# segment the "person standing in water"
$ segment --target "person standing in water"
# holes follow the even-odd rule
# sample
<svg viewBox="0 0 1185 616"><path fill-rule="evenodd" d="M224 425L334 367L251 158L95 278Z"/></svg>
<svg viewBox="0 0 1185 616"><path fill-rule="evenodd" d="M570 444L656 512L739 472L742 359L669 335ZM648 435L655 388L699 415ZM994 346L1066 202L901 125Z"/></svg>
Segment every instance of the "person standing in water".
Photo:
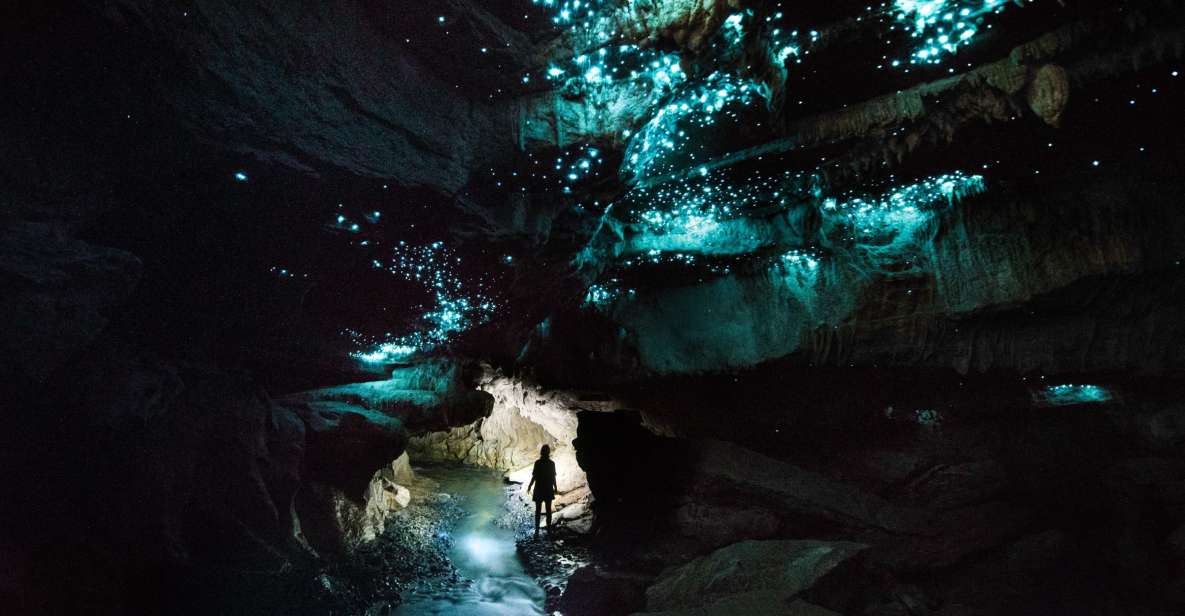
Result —
<svg viewBox="0 0 1185 616"><path fill-rule="evenodd" d="M551 531L552 519L552 501L558 488L556 484L556 471L554 462L550 458L550 449L549 445L543 445L540 452L540 457L534 464L531 481L528 486L527 491L532 493L535 504L535 534L539 532L542 506L546 505L546 513L547 529Z"/></svg>

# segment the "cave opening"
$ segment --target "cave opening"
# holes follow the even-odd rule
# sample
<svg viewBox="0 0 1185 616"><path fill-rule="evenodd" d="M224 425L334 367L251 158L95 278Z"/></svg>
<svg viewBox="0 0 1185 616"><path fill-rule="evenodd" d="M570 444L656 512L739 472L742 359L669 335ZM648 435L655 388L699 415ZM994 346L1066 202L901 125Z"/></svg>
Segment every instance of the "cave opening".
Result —
<svg viewBox="0 0 1185 616"><path fill-rule="evenodd" d="M1175 0L849 0L797 5L780 0L340 0L312 3L212 0L50 0L5 8L1 27L0 318L0 607L12 614L401 614L989 616L999 614L1169 615L1185 611L1185 159L1179 115L1185 104L1185 11ZM552 522L537 534L536 499L550 507Z"/></svg>

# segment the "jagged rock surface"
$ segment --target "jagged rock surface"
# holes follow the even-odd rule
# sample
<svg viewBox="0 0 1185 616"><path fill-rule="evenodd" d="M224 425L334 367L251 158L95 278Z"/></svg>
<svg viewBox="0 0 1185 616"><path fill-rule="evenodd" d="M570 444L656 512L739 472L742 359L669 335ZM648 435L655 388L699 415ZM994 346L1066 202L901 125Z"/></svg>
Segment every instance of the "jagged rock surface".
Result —
<svg viewBox="0 0 1185 616"><path fill-rule="evenodd" d="M155 3L130 0L104 6L104 16L161 46L175 69L192 77L166 86L165 96L199 137L227 149L310 173L329 167L345 169L359 176L389 179L409 185L426 185L454 192L464 185L471 172L496 153L513 147L511 118L486 105L469 101L412 54L402 42L383 35L380 23L361 2L334 2L313 8L287 4L261 6L212 0L188 6L185 15ZM426 13L418 33L436 25ZM461 14L477 9L466 2L454 8Z"/></svg>
<svg viewBox="0 0 1185 616"><path fill-rule="evenodd" d="M785 602L807 589L833 569L868 547L857 543L810 541L746 541L719 549L706 556L664 572L646 592L648 610L656 612L705 606L707 613L725 613L723 607L712 607L725 599L737 606L750 593L760 594L749 605L774 605Z"/></svg>

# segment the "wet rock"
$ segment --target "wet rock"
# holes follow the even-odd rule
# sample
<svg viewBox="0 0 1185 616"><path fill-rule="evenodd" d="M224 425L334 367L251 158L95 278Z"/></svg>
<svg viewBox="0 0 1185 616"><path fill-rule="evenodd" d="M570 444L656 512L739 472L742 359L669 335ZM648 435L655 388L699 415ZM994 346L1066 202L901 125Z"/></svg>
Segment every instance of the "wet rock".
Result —
<svg viewBox="0 0 1185 616"><path fill-rule="evenodd" d="M366 502L352 498L336 487L326 484L310 482L303 486L297 501L297 511L300 517L303 535L310 545L320 554L331 557L338 557L374 538L376 518L368 511Z"/></svg>
<svg viewBox="0 0 1185 616"><path fill-rule="evenodd" d="M814 583L837 566L869 547L859 543L816 541L744 541L715 551L692 562L665 570L646 592L648 610L655 611L692 608L726 599L742 603L754 602L772 607L811 587ZM761 595L738 596L755 592Z"/></svg>
<svg viewBox="0 0 1185 616"><path fill-rule="evenodd" d="M391 471L390 478L393 482L404 485L407 485L416 479L415 474L411 466L409 457L406 451L390 464Z"/></svg>
<svg viewBox="0 0 1185 616"><path fill-rule="evenodd" d="M1025 91L1025 97L1030 109L1049 125L1056 127L1060 124L1061 116L1069 99L1070 86L1067 74L1064 68L1053 64L1046 64L1037 68L1030 82Z"/></svg>
<svg viewBox="0 0 1185 616"><path fill-rule="evenodd" d="M410 505L411 499L411 492L407 487L395 483L384 476L382 470L373 477L364 497L364 519L361 531L361 541L371 540L382 533L387 519L396 512Z"/></svg>

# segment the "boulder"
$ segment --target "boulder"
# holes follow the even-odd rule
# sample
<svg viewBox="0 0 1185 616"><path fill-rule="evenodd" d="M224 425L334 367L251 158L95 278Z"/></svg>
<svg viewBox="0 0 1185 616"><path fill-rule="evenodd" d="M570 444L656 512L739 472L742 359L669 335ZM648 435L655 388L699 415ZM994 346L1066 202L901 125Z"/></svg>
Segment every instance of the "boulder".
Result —
<svg viewBox="0 0 1185 616"><path fill-rule="evenodd" d="M675 513L675 524L680 533L702 540L711 547L719 547L747 539L764 539L773 536L780 526L780 519L770 511L758 508L732 507L693 502L680 506Z"/></svg>
<svg viewBox="0 0 1185 616"><path fill-rule="evenodd" d="M570 616L599 616L607 614L628 614L642 608L645 604L645 585L650 579L636 575L608 570L592 565L586 565L576 570L569 578L565 589L556 606L558 612Z"/></svg>
<svg viewBox="0 0 1185 616"><path fill-rule="evenodd" d="M390 479L394 482L401 485L410 485L415 479L415 474L411 466L409 456L405 450L390 466L391 470Z"/></svg>
<svg viewBox="0 0 1185 616"><path fill-rule="evenodd" d="M305 421L308 437L305 467L305 475L307 479L335 486L357 502L361 502L375 472L395 460L404 450L407 438L403 425L399 420L375 411L339 402L311 402L307 403L289 403L290 408Z"/></svg>
<svg viewBox="0 0 1185 616"><path fill-rule="evenodd" d="M739 604L758 602L769 607L773 607L807 589L836 567L867 548L863 543L802 540L798 541L745 541L722 548L688 563L665 570L646 592L648 610L656 611L688 609L711 604L729 598ZM748 595L759 591L760 596Z"/></svg>
<svg viewBox="0 0 1185 616"><path fill-rule="evenodd" d="M869 553L869 560L893 570L937 568L949 566L972 554L991 549L1021 535L1033 516L1026 508L1000 501L993 502L948 510L933 518L932 525L923 533L905 535L888 533L874 529L858 534L859 539L875 546Z"/></svg>
<svg viewBox="0 0 1185 616"><path fill-rule="evenodd" d="M847 526L877 528L897 533L928 534L927 515L919 510L895 506L882 498L846 483L839 482L734 444L720 441L704 440L694 444L693 483L698 489L719 490L723 488L749 495L756 501L767 503L785 511Z"/></svg>
<svg viewBox="0 0 1185 616"><path fill-rule="evenodd" d="M1000 464L993 460L984 460L950 465L938 465L924 472L907 487L906 492L911 502L919 506L937 509L947 509L989 501L1005 489L1008 483L1006 472Z"/></svg>

